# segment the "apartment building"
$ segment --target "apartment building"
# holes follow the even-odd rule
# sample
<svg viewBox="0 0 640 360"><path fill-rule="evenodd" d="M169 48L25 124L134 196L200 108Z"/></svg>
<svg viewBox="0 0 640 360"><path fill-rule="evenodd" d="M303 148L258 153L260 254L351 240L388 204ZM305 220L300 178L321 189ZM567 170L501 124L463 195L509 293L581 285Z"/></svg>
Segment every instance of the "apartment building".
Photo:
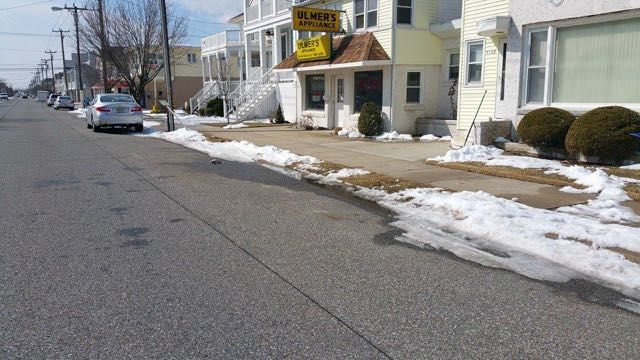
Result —
<svg viewBox="0 0 640 360"><path fill-rule="evenodd" d="M464 0L462 13L461 70L459 98L458 130L466 133L477 111L477 121L484 123L490 121L503 121L511 124L512 136L519 120L528 112L539 107L552 106L568 110L577 115L599 106L616 104L640 110L640 18L640 3L636 1L620 0L601 1L597 0L574 1L570 0ZM485 100L480 103L486 91Z"/></svg>

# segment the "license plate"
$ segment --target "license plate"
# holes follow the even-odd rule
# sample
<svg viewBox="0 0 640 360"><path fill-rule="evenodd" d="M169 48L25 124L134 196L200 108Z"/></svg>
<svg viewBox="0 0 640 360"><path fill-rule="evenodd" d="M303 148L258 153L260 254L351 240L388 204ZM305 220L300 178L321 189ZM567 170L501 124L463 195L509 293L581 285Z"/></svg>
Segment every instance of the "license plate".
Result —
<svg viewBox="0 0 640 360"><path fill-rule="evenodd" d="M117 108L116 109L116 113L124 113L128 112L128 109L124 107L119 107Z"/></svg>

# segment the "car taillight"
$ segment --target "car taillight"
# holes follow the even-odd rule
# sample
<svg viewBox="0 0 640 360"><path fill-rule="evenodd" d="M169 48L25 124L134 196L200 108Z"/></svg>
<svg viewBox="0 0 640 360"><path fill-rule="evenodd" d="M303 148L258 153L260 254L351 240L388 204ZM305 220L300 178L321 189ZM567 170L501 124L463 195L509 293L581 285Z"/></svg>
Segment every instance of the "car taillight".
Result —
<svg viewBox="0 0 640 360"><path fill-rule="evenodd" d="M98 112L110 112L110 109L104 106L99 106L101 107L97 107L96 110Z"/></svg>
<svg viewBox="0 0 640 360"><path fill-rule="evenodd" d="M142 112L142 108L139 106L135 106L133 107L132 107L130 111L133 112Z"/></svg>

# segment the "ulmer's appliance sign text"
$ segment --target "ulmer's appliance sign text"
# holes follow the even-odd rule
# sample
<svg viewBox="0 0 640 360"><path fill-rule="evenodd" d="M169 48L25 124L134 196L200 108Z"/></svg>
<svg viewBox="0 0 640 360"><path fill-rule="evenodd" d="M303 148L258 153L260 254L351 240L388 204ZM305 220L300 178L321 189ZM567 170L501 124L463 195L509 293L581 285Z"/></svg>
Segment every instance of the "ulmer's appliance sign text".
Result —
<svg viewBox="0 0 640 360"><path fill-rule="evenodd" d="M340 12L335 10L320 9L303 7L292 7L292 10L293 30L324 32L340 32Z"/></svg>

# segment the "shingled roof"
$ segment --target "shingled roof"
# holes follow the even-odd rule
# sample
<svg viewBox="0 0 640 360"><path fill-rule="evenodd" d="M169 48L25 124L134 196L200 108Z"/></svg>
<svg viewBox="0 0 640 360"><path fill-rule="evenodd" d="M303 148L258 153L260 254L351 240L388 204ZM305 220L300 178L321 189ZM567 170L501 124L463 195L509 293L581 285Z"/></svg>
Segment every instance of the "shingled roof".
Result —
<svg viewBox="0 0 640 360"><path fill-rule="evenodd" d="M384 60L390 60L390 58L373 34L369 32L361 33L337 37L333 38L332 55L331 59L313 61L299 62L295 53L292 54L275 67L275 69L287 69L325 65L342 64L356 62Z"/></svg>

